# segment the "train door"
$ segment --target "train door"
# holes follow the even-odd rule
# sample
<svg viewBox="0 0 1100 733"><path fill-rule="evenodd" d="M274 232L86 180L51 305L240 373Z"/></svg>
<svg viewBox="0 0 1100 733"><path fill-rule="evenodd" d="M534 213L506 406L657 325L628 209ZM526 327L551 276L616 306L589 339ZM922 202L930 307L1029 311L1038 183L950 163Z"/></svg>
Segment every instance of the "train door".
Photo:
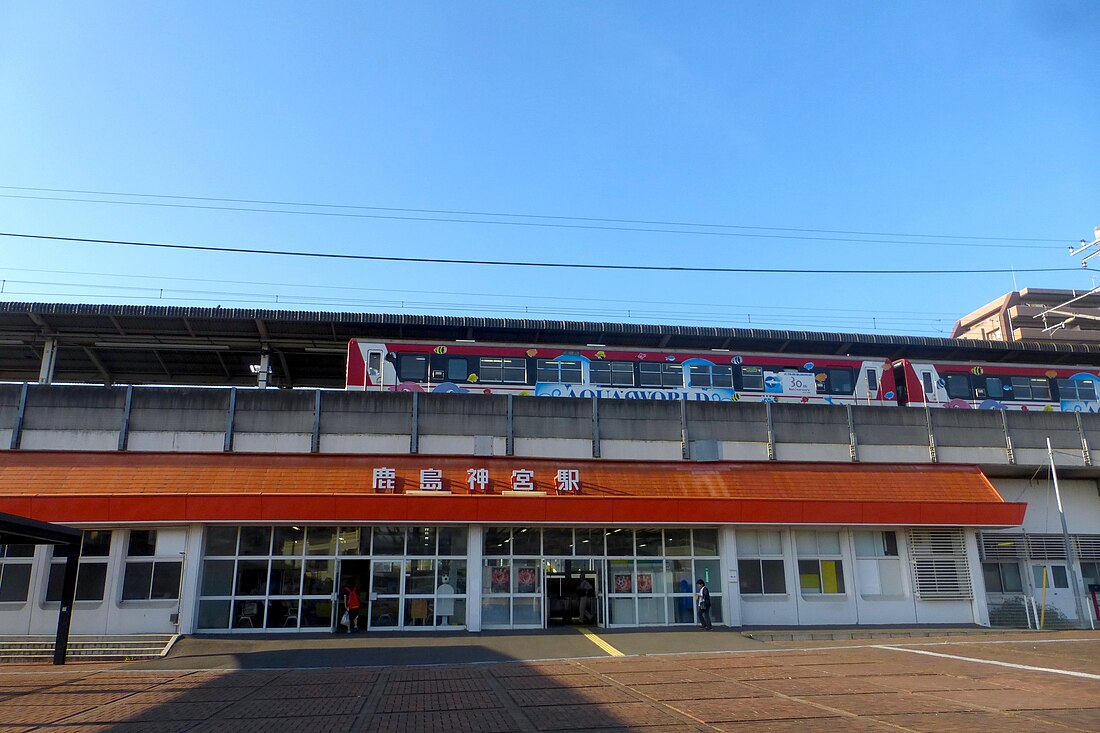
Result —
<svg viewBox="0 0 1100 733"><path fill-rule="evenodd" d="M924 397L924 401L929 404L933 404L939 402L935 384L934 373L931 367L926 366L922 366L920 373L920 384L922 393Z"/></svg>
<svg viewBox="0 0 1100 733"><path fill-rule="evenodd" d="M384 344L363 342L353 339L348 343L346 367L346 389L351 390L383 389L386 350Z"/></svg>
<svg viewBox="0 0 1100 733"><path fill-rule="evenodd" d="M366 371L369 384L380 390L384 389L383 368L383 353L381 348L371 348L367 351L366 358Z"/></svg>
<svg viewBox="0 0 1100 733"><path fill-rule="evenodd" d="M1066 618L1072 620L1077 618L1076 605L1069 580L1069 569L1064 561L1049 561L1045 562L1033 562L1031 566L1033 589L1033 596L1037 602L1042 603L1045 572L1046 600L1048 608L1055 609Z"/></svg>

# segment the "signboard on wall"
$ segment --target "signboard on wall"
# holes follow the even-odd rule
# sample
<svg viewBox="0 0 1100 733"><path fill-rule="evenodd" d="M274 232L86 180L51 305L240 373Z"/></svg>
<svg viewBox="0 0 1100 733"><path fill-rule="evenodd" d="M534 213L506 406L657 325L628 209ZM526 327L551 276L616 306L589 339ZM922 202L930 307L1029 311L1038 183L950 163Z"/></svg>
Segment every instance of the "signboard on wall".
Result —
<svg viewBox="0 0 1100 733"><path fill-rule="evenodd" d="M731 388L685 387L666 389L627 388L605 387L581 384L563 383L538 383L535 389L535 395L542 397L572 397L589 398L596 397L608 399L634 399L688 401L735 401L735 390Z"/></svg>

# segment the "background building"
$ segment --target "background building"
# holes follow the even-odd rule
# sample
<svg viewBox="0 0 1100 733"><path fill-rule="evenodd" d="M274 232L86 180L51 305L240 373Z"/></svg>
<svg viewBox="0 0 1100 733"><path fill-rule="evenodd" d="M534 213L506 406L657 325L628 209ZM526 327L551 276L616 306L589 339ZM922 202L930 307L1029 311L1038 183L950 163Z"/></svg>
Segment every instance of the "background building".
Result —
<svg viewBox="0 0 1100 733"><path fill-rule="evenodd" d="M1093 344L1100 343L1100 293L1091 291L1059 290L1027 288L1017 292L1009 293L956 321L951 337L958 339L999 340L1014 342L1031 341L1052 343Z"/></svg>

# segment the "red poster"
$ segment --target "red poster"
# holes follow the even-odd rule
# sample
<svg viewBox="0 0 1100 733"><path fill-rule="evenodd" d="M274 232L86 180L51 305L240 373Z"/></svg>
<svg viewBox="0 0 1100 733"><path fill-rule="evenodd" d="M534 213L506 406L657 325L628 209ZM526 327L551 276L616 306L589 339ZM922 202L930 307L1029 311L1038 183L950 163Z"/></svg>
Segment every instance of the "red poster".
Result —
<svg viewBox="0 0 1100 733"><path fill-rule="evenodd" d="M517 577L517 593L534 593L537 589L537 582L536 569L532 567L519 567Z"/></svg>
<svg viewBox="0 0 1100 733"><path fill-rule="evenodd" d="M614 585L616 593L630 593L632 589L632 584L631 575L627 574L614 575Z"/></svg>
<svg viewBox="0 0 1100 733"><path fill-rule="evenodd" d="M490 593L510 593L510 568L506 567L493 567L491 574L491 582Z"/></svg>

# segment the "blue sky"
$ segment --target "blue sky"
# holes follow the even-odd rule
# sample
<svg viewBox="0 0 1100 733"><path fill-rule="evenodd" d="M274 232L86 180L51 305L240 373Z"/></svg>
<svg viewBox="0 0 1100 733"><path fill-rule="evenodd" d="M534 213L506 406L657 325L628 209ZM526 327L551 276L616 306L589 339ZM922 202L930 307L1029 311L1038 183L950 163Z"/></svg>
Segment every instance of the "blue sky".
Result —
<svg viewBox="0 0 1100 733"><path fill-rule="evenodd" d="M1100 3L1083 1L885 3L867 2L611 2L127 3L7 2L0 5L0 187L0 231L25 234L403 257L717 267L824 269L986 269L1067 268L1064 272L1016 274L1017 287L1087 288L1096 283L1065 250L1100 225L1100 58L1095 43ZM1013 275L801 275L600 271L321 260L174 251L0 237L0 299L458 314L935 335L948 335L954 319L1013 289ZM418 213L384 208L771 227L757 230ZM145 194L379 207L339 209L134 197ZM882 232L890 236L792 232L779 229ZM132 195L72 194L27 189L67 189ZM129 204L49 200L45 197L125 201ZM278 209L240 212L193 206ZM1031 238L1027 242L956 237Z"/></svg>

